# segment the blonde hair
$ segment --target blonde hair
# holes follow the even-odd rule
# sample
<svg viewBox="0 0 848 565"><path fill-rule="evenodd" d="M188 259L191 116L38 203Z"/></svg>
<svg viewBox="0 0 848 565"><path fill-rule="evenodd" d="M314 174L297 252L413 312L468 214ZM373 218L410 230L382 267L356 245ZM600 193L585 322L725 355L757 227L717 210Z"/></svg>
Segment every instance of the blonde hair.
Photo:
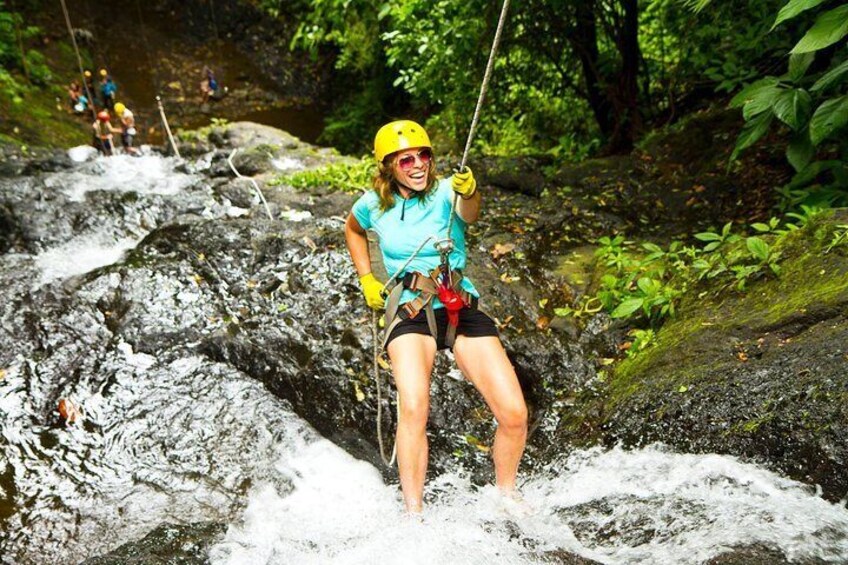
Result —
<svg viewBox="0 0 848 565"><path fill-rule="evenodd" d="M396 153L386 156L383 161L379 163L375 174L372 181L373 189L378 195L380 204L379 207L383 213L394 205L394 195L400 193L399 186L395 176ZM423 201L433 190L437 181L435 167L435 158L433 157L429 163L428 172L428 179L426 188L421 191L412 191L412 196L417 198Z"/></svg>

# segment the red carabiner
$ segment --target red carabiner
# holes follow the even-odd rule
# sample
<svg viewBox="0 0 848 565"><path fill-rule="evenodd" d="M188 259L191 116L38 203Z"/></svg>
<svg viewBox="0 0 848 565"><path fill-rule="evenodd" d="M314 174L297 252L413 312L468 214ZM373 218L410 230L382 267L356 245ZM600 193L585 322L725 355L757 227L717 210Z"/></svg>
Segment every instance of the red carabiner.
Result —
<svg viewBox="0 0 848 565"><path fill-rule="evenodd" d="M443 280L438 287L438 297L447 310L448 316L448 321L452 326L457 327L459 322L459 312L465 305L461 295Z"/></svg>

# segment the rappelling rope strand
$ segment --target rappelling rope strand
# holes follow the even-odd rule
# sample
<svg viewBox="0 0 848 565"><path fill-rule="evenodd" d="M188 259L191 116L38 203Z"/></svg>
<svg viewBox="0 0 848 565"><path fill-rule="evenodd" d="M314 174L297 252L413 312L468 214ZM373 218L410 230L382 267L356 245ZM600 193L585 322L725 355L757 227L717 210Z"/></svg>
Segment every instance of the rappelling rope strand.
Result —
<svg viewBox="0 0 848 565"><path fill-rule="evenodd" d="M393 447L391 457L387 457L385 451L382 429L382 391L380 374L379 359L380 352L378 339L376 311L372 310L372 330L373 358L374 378L377 390L377 434L381 458L384 464L389 467L393 466L396 458L397 446L396 438ZM404 271L430 240L435 238L431 235L424 240L405 263L388 280L383 287L384 293L389 283L395 280L398 275ZM398 404L398 413L400 408Z"/></svg>
<svg viewBox="0 0 848 565"><path fill-rule="evenodd" d="M464 170L474 135L475 135L480 113L482 108L490 79L497 50L500 40L505 22L509 4L509 0L504 1L489 56L476 106L466 142L460 165L460 171ZM446 239L450 241L451 235L451 230L459 195L455 193L453 201L446 235Z"/></svg>
<svg viewBox="0 0 848 565"><path fill-rule="evenodd" d="M379 350L377 330L377 316L376 311L372 310L372 325L373 360L377 394L377 433L380 455L383 462L387 467L392 467L395 463L397 451L397 443L396 438L393 444L392 452L390 458L386 455L382 429L382 398L381 383L379 371Z"/></svg>
<svg viewBox="0 0 848 565"><path fill-rule="evenodd" d="M96 115L96 103L85 79L83 64L71 23L65 0L61 0L61 5L66 23L76 55L83 87L86 91L91 109Z"/></svg>

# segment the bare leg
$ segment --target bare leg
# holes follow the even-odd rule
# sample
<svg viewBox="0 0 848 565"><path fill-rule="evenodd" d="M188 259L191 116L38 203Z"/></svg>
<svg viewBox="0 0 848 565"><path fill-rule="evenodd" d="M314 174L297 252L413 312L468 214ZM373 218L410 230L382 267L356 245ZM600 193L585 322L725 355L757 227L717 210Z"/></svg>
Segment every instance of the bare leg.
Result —
<svg viewBox="0 0 848 565"><path fill-rule="evenodd" d="M392 340L388 347L388 353L392 363L392 369L399 396L399 419L397 433L397 455L400 480L406 508L410 512L421 512L423 492L428 462L428 442L426 434L426 427L429 413L429 399L430 379L436 351L435 341L431 336L419 334L404 334Z"/></svg>
<svg viewBox="0 0 848 565"><path fill-rule="evenodd" d="M454 346L454 354L460 369L479 391L493 413L498 423L493 446L493 455L497 485L504 491L511 492L515 489L515 484L519 463L524 450L527 434L527 410L522 391L514 370L498 338L493 336L471 338L464 336L458 336Z"/></svg>

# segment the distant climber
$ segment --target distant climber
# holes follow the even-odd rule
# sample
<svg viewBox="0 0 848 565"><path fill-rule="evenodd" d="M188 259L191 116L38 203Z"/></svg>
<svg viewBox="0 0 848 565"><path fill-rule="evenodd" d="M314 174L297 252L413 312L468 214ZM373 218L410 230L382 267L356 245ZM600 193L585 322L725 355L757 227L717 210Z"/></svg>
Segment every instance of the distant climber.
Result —
<svg viewBox="0 0 848 565"><path fill-rule="evenodd" d="M114 128L110 121L110 113L106 110L101 110L98 114L92 126L93 130L93 146L105 156L112 156L114 151L113 136L114 133L121 133L121 130Z"/></svg>
<svg viewBox="0 0 848 565"><path fill-rule="evenodd" d="M114 106L115 112L121 124L121 135L122 147L127 154L134 155L138 155L138 150L133 145L134 138L137 133L135 126L134 115L123 103L117 102Z"/></svg>
<svg viewBox="0 0 848 565"><path fill-rule="evenodd" d="M113 110L114 104L115 94L117 90L117 86L105 68L100 70L101 79L100 88L103 104L109 111Z"/></svg>
<svg viewBox="0 0 848 565"><path fill-rule="evenodd" d="M207 104L210 99L216 100L221 98L221 93L218 82L212 70L208 67L204 67L204 77L200 84L200 89L202 98L201 101L201 105Z"/></svg>
<svg viewBox="0 0 848 565"><path fill-rule="evenodd" d="M78 81L74 80L70 84L67 91L68 95L68 104L73 112L79 114L85 111L87 104L87 100ZM82 98L85 101L81 101Z"/></svg>

